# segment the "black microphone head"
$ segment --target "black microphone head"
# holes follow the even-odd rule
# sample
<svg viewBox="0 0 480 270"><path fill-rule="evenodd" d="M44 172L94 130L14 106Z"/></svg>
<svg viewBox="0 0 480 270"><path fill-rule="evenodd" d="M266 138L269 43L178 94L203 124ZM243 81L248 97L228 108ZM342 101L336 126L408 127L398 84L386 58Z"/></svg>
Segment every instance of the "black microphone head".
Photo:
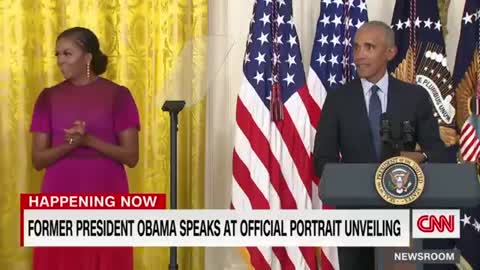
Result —
<svg viewBox="0 0 480 270"><path fill-rule="evenodd" d="M404 144L407 149L411 149L415 147L415 129L411 121L406 120L401 123L402 127L402 131Z"/></svg>
<svg viewBox="0 0 480 270"><path fill-rule="evenodd" d="M387 113L382 113L380 123L380 135L383 142L387 142L391 140L391 125L389 117Z"/></svg>
<svg viewBox="0 0 480 270"><path fill-rule="evenodd" d="M382 159L380 160L385 160L394 156L398 156L396 145L393 134L393 122L390 117L391 116L386 113L382 113L381 115L380 130L380 134L383 145L382 150Z"/></svg>
<svg viewBox="0 0 480 270"><path fill-rule="evenodd" d="M402 126L402 131L404 134L407 133L414 133L415 131L415 130L412 123L410 123L412 122L408 120L401 122Z"/></svg>

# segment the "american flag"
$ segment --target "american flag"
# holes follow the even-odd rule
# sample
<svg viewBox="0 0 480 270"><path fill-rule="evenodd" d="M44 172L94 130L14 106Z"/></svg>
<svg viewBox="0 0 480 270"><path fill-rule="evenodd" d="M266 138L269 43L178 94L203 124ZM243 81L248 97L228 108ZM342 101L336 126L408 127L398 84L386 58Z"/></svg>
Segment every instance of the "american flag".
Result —
<svg viewBox="0 0 480 270"><path fill-rule="evenodd" d="M480 144L474 129L476 113L477 106L473 106L478 104L476 97L478 94L480 85L478 82L480 79L480 58L479 54L480 42L480 2L466 0L462 20L460 37L457 52L454 75L454 81L456 85L457 101L457 108L459 112L459 117L461 122L465 121L462 127L460 141L461 149L461 155L464 160L474 162L478 160L480 149Z"/></svg>
<svg viewBox="0 0 480 270"><path fill-rule="evenodd" d="M368 20L367 7L364 0L324 0L320 2L321 8L321 12L318 20L314 46L312 51L308 81L308 87L319 105L322 107L328 92L333 90L355 78L356 74L355 66L353 63L353 50L354 36L357 30ZM335 247L323 247L321 251L322 258L321 265L321 270L339 269L339 264L337 250ZM325 206L315 205L315 207L326 208ZM317 190L314 190L314 194L317 195ZM313 202L320 202L318 199Z"/></svg>
<svg viewBox="0 0 480 270"><path fill-rule="evenodd" d="M480 143L479 134L480 136L479 127L480 129L477 107L478 109L478 99L475 97L473 97L472 102L472 113L467 119L462 127L461 131L460 142L460 151L463 161L476 162L478 159L480 151Z"/></svg>
<svg viewBox="0 0 480 270"><path fill-rule="evenodd" d="M460 141L460 152L463 160L479 163L480 143L479 139L480 135L479 102L480 84L480 4L479 0L466 0L461 23L461 31L453 76L456 87L456 96L458 116L457 120L462 127ZM459 269L480 269L480 258L477 253L480 248L480 205L475 208L461 209L461 238L456 241L456 246L461 252L461 259L458 265Z"/></svg>
<svg viewBox="0 0 480 270"><path fill-rule="evenodd" d="M353 50L354 36L356 32L368 19L367 8L365 0L321 0L321 12L318 20L314 46L312 51L309 75L308 80L308 86L315 95L320 97L320 104L323 105L327 93L355 78L356 74L356 70L353 61Z"/></svg>
<svg viewBox="0 0 480 270"><path fill-rule="evenodd" d="M233 158L232 208L245 210L256 209L312 209L313 174L312 153L316 124L320 113L318 101L313 98L307 88L298 39L292 16L292 0L257 0L254 5L244 59L241 89L237 98L235 136ZM247 247L251 265L256 269L317 269L317 264L314 247Z"/></svg>
<svg viewBox="0 0 480 270"><path fill-rule="evenodd" d="M461 258L458 265L460 269L480 269L480 258L478 255L478 251L480 248L480 206L478 206L473 208L461 209L461 230L460 232L461 238L457 240L455 246L461 253ZM460 141L461 153L463 160L473 162L478 162L480 147L480 120L478 112L479 106L479 100L475 95L471 101L471 114L465 122L462 128Z"/></svg>

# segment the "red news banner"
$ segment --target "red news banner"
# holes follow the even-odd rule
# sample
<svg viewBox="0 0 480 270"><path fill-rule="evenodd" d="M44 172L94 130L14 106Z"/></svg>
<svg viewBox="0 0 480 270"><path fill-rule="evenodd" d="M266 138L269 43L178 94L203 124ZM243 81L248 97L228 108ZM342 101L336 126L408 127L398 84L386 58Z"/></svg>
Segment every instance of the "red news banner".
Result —
<svg viewBox="0 0 480 270"><path fill-rule="evenodd" d="M65 215L65 219L61 219L56 222L50 222L47 220L29 220L29 224L25 227L25 211L34 210L116 210L122 210L135 209L140 210L144 209L157 210L166 209L166 194L67 194L21 194L20 233L20 240L21 246L24 246L25 232L24 228L30 228L29 231L36 230L38 235L47 235L52 233L44 233L45 231L52 230L58 231L61 236L68 234L60 231L68 231L72 235L73 222ZM83 224L87 224L85 221Z"/></svg>
<svg viewBox="0 0 480 270"><path fill-rule="evenodd" d="M410 215L408 210L258 210L243 211L226 209L199 209L165 210L166 199L164 194L34 194L21 194L21 245L26 247L53 246L211 246L219 247L236 246L366 246L408 246L410 241L409 219Z"/></svg>
<svg viewBox="0 0 480 270"><path fill-rule="evenodd" d="M75 194L21 194L21 210L32 209L166 209L166 198L165 194L83 194L79 195Z"/></svg>

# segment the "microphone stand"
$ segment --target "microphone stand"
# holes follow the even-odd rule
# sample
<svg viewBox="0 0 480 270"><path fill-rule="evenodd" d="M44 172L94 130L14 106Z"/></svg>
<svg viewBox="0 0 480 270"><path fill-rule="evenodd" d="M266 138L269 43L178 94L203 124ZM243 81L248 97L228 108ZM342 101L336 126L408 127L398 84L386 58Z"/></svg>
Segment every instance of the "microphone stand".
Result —
<svg viewBox="0 0 480 270"><path fill-rule="evenodd" d="M395 141L392 134L392 130L391 123L388 117L388 115L384 113L382 116L380 124L380 135L382 142L382 152L381 161L383 161L396 155L395 148Z"/></svg>
<svg viewBox="0 0 480 270"><path fill-rule="evenodd" d="M185 105L185 101L181 100L177 100L173 101L166 101L162 107L162 111L168 111L170 115L170 209L177 209L177 143L178 121L178 113L183 109ZM170 257L169 270L178 270L177 257L177 251L176 247L170 247Z"/></svg>

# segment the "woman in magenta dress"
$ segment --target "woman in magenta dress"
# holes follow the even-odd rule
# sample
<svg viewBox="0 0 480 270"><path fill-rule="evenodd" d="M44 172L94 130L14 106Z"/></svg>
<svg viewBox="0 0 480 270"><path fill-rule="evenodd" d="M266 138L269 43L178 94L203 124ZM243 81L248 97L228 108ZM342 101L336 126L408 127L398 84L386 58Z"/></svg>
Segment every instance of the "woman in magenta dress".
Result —
<svg viewBox="0 0 480 270"><path fill-rule="evenodd" d="M138 161L138 133L140 126L137 107L132 96L127 88L98 76L106 71L107 57L101 52L98 40L93 32L85 28L75 27L65 31L58 36L56 46L57 63L65 79L61 83L43 90L37 99L33 112L31 130L33 134L32 155L34 167L38 170L46 169L42 185L42 193L128 193L128 183L124 165L134 167ZM33 270L133 270L133 248L71 248L34 248Z"/></svg>

